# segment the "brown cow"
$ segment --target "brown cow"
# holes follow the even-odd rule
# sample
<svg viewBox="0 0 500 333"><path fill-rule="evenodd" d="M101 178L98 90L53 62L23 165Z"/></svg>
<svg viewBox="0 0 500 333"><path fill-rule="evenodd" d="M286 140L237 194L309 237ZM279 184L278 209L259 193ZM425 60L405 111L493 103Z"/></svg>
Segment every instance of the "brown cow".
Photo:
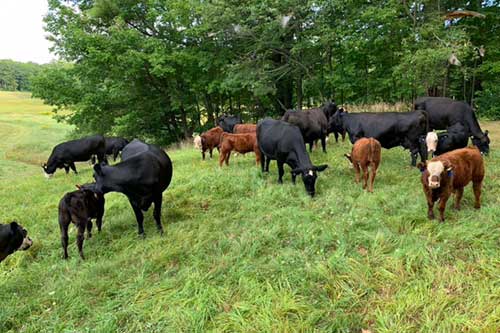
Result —
<svg viewBox="0 0 500 333"><path fill-rule="evenodd" d="M208 150L210 154L210 158L212 158L212 152L215 147L219 151L219 146L221 139L221 135L223 132L222 128L216 127L205 132L200 135L200 139L195 138L195 148L201 148L202 154L202 159L205 160L205 152Z"/></svg>
<svg viewBox="0 0 500 333"><path fill-rule="evenodd" d="M422 172L421 180L427 200L428 208L428 215L429 219L434 219L434 214L433 209L435 201L440 200L439 208L440 214L440 221L444 221L444 212L446 207L446 203L453 191L456 195L454 208L459 210L464 187L472 180L475 199L474 207L479 210L482 183L484 176L484 163L480 151L475 147L469 147L467 148L457 149L441 155L427 162L427 164L419 163L418 166Z"/></svg>
<svg viewBox="0 0 500 333"><path fill-rule="evenodd" d="M219 163L221 168L225 160L226 165L229 165L229 160L232 149L239 153L244 154L252 151L255 152L256 158L256 163L259 164L260 162L260 150L259 150L255 133L249 133L237 134L224 133L221 135L220 152Z"/></svg>
<svg viewBox="0 0 500 333"><path fill-rule="evenodd" d="M236 124L233 129L233 133L235 134L250 133L256 133L256 124Z"/></svg>
<svg viewBox="0 0 500 333"><path fill-rule="evenodd" d="M356 183L359 183L360 171L360 167L363 171L363 177L364 181L363 185L363 189L366 189L369 173L368 168L371 167L370 181L370 185L368 189L369 192L373 192L374 181L381 158L381 146L380 142L373 138L362 138L357 140L353 146L351 154L345 154L345 157L353 164L355 171L355 179Z"/></svg>

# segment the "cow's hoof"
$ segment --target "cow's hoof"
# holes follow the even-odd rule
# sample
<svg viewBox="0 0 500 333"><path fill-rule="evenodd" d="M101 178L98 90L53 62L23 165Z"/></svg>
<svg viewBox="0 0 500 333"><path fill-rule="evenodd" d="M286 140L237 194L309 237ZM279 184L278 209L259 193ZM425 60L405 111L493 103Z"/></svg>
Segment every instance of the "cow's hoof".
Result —
<svg viewBox="0 0 500 333"><path fill-rule="evenodd" d="M139 238L144 239L146 238L144 237L146 237L144 232L138 234Z"/></svg>
<svg viewBox="0 0 500 333"><path fill-rule="evenodd" d="M474 207L476 209L480 209L481 207L481 205L479 204L475 204Z"/></svg>

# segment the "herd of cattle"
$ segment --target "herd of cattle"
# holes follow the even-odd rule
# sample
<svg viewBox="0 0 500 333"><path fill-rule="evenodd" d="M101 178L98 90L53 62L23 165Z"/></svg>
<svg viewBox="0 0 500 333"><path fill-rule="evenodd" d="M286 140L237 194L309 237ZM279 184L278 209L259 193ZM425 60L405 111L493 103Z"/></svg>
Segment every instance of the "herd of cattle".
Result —
<svg viewBox="0 0 500 333"><path fill-rule="evenodd" d="M328 165L313 165L305 144L312 151L314 142L321 141L322 149L326 154L326 139L330 133L334 133L336 141L347 134L353 146L351 154L344 154L354 167L357 183L363 171L363 187L372 192L376 173L381 160L381 148L388 149L399 146L409 150L411 154L411 164L418 167L422 173L421 180L428 205L428 218L434 218L433 205L439 200L440 221L444 221L444 211L450 195L455 192L455 208L459 209L464 187L472 181L475 198L475 208L480 208L480 198L484 169L483 156L489 153L488 131L482 132L473 110L468 104L447 98L425 97L416 100L413 111L407 112L363 113L349 113L330 101L321 107L300 111L288 110L280 120L264 119L255 124L243 124L240 117L224 115L218 118L218 126L194 138L195 147L201 150L203 161L207 150L212 158L214 148L219 150L219 165L228 164L232 151L244 154L252 151L263 172L269 172L270 160L276 160L278 168L278 182L282 183L285 163L291 168L292 183L300 175L308 194L314 197L317 173L326 169ZM154 203L154 217L159 232L163 233L161 218L162 195L169 185L173 174L172 162L163 149L136 139L130 142L121 138L106 138L96 135L76 140L65 142L55 146L46 164L42 166L46 177L50 178L57 169L65 169L67 174L71 168L76 174L75 162L90 161L94 164L94 182L78 186L77 190L65 194L59 204L59 220L64 258L67 258L68 228L72 221L77 228L77 246L82 260L84 233L91 237L92 219L96 219L97 229L101 230L105 202L104 195L109 192L121 192L128 198L136 217L139 235L144 236L143 213ZM0 261L13 252L26 249L32 244L25 229L15 222L0 226ZM121 151L121 162L114 165L108 165L107 156L112 155L115 161ZM475 147L467 147L469 137ZM429 152L434 158L426 162ZM446 130L439 134L433 130ZM417 165L417 155L422 161Z"/></svg>

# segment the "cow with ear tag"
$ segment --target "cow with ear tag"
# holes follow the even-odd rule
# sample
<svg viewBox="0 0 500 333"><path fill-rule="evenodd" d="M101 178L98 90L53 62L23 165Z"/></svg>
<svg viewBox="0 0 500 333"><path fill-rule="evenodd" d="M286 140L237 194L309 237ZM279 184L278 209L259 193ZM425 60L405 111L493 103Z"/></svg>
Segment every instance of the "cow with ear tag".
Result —
<svg viewBox="0 0 500 333"><path fill-rule="evenodd" d="M474 208L479 209L482 183L484 176L484 163L480 151L475 147L469 147L451 151L434 158L426 163L419 163L418 166L422 173L421 178L424 193L426 196L428 207L428 216L430 220L434 218L433 206L435 202L439 200L440 222L444 221L444 214L447 201L453 192L455 195L455 209L460 210L460 202L463 195L463 191L465 186L472 181L475 200Z"/></svg>
<svg viewBox="0 0 500 333"><path fill-rule="evenodd" d="M312 163L306 150L305 144L300 129L296 126L280 120L268 119L264 119L259 122L257 126L257 139L261 156L261 164L262 172L269 171L269 164L272 159L277 161L279 177L277 182L282 183L282 178L284 174L283 166L286 164L292 168L291 174L293 183L295 183L296 177L300 175L304 184L307 193L313 197L316 191L315 186L318 172L324 171L327 167L327 165L314 166Z"/></svg>

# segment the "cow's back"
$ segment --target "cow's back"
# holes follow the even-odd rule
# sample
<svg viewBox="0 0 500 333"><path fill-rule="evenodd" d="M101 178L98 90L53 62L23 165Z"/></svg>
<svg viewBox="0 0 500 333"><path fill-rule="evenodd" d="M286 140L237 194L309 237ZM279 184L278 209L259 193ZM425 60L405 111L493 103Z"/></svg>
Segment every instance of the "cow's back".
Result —
<svg viewBox="0 0 500 333"><path fill-rule="evenodd" d="M478 180L482 180L485 172L484 167L484 162L480 152L476 147L466 147L468 148L457 149L441 155L434 159L443 161L447 160L452 164L453 180L453 187L458 188L466 186L471 181Z"/></svg>
<svg viewBox="0 0 500 333"><path fill-rule="evenodd" d="M265 119L260 121L257 127L257 140L260 150L266 155L276 159L280 155L286 155L298 146L302 147L305 152L305 144L300 129L296 126L281 120Z"/></svg>

